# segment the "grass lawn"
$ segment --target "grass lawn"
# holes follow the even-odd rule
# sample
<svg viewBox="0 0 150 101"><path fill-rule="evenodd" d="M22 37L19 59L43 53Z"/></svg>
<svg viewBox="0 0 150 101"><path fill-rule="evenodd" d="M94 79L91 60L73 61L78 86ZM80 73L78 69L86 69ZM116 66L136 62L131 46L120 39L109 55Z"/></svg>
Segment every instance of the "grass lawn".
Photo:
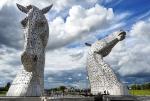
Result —
<svg viewBox="0 0 150 101"><path fill-rule="evenodd" d="M134 95L139 95L143 96L148 95L150 96L150 90L129 90L129 94ZM0 91L0 96L5 96L7 91Z"/></svg>
<svg viewBox="0 0 150 101"><path fill-rule="evenodd" d="M129 90L129 93L132 95L140 95L144 96L145 95L149 95L150 97L150 90Z"/></svg>
<svg viewBox="0 0 150 101"><path fill-rule="evenodd" d="M0 96L5 96L7 91L0 91Z"/></svg>

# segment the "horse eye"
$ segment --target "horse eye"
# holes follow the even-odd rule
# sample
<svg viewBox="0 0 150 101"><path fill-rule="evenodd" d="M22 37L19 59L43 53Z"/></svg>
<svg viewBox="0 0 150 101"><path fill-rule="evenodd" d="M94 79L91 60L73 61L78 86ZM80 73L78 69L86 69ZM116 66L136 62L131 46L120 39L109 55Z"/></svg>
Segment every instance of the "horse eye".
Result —
<svg viewBox="0 0 150 101"><path fill-rule="evenodd" d="M22 26L25 27L27 26L28 18L27 17L25 18L21 21Z"/></svg>

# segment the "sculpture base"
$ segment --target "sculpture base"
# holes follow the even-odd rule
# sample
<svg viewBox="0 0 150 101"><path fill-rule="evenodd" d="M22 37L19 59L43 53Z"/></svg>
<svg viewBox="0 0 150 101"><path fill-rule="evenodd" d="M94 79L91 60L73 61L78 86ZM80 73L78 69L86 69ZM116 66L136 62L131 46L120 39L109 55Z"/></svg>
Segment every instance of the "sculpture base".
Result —
<svg viewBox="0 0 150 101"><path fill-rule="evenodd" d="M103 95L103 101L137 101L137 98L134 96L127 96L121 95L117 96L111 95Z"/></svg>
<svg viewBox="0 0 150 101"><path fill-rule="evenodd" d="M92 97L10 97L6 96L8 97L0 97L0 101L94 101L94 98Z"/></svg>
<svg viewBox="0 0 150 101"><path fill-rule="evenodd" d="M116 96L104 95L103 98L103 100L97 99L97 100L93 97L7 97L9 96L5 97L0 97L0 101L150 101L149 98L150 100L150 96Z"/></svg>
<svg viewBox="0 0 150 101"><path fill-rule="evenodd" d="M42 97L14 97L10 96L12 97L6 96L8 97L0 97L0 101L42 101Z"/></svg>

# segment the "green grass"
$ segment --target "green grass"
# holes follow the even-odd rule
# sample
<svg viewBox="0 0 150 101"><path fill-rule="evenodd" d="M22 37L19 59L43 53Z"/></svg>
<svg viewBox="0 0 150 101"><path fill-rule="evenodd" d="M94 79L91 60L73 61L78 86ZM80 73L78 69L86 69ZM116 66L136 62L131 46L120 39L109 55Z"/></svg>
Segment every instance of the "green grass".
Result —
<svg viewBox="0 0 150 101"><path fill-rule="evenodd" d="M5 96L7 91L0 91L0 96Z"/></svg>
<svg viewBox="0 0 150 101"><path fill-rule="evenodd" d="M129 93L132 95L142 95L140 96L150 95L150 90L129 90Z"/></svg>
<svg viewBox="0 0 150 101"><path fill-rule="evenodd" d="M140 95L138 96L144 96L149 95L150 97L150 90L129 90L129 94L134 95L138 95L136 96ZM0 96L5 96L7 91L0 91Z"/></svg>

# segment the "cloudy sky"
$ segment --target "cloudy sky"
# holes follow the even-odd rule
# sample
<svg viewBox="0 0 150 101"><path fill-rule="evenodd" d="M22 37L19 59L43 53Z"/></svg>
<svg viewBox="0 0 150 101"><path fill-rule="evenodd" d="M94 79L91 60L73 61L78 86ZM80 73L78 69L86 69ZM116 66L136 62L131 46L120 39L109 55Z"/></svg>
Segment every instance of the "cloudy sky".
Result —
<svg viewBox="0 0 150 101"><path fill-rule="evenodd" d="M109 56L104 58L111 66L123 83L127 84L136 83L150 82L150 17L150 0L37 0L0 0L0 86L5 85L8 81L12 81L21 67L20 54L22 53L24 41L23 36L24 34L20 22L26 15L19 11L16 6L16 3L26 6L30 4L33 4L41 9L53 3L53 8L45 15L48 20L50 33L49 38L46 55L45 78L45 88L49 88L56 87L62 85L72 86L80 88L84 88L88 87L87 75L86 68L86 63L87 53L89 48L84 45L85 42L94 43L96 40L101 39L115 31L122 30L127 31L127 35L126 39L115 46Z"/></svg>

